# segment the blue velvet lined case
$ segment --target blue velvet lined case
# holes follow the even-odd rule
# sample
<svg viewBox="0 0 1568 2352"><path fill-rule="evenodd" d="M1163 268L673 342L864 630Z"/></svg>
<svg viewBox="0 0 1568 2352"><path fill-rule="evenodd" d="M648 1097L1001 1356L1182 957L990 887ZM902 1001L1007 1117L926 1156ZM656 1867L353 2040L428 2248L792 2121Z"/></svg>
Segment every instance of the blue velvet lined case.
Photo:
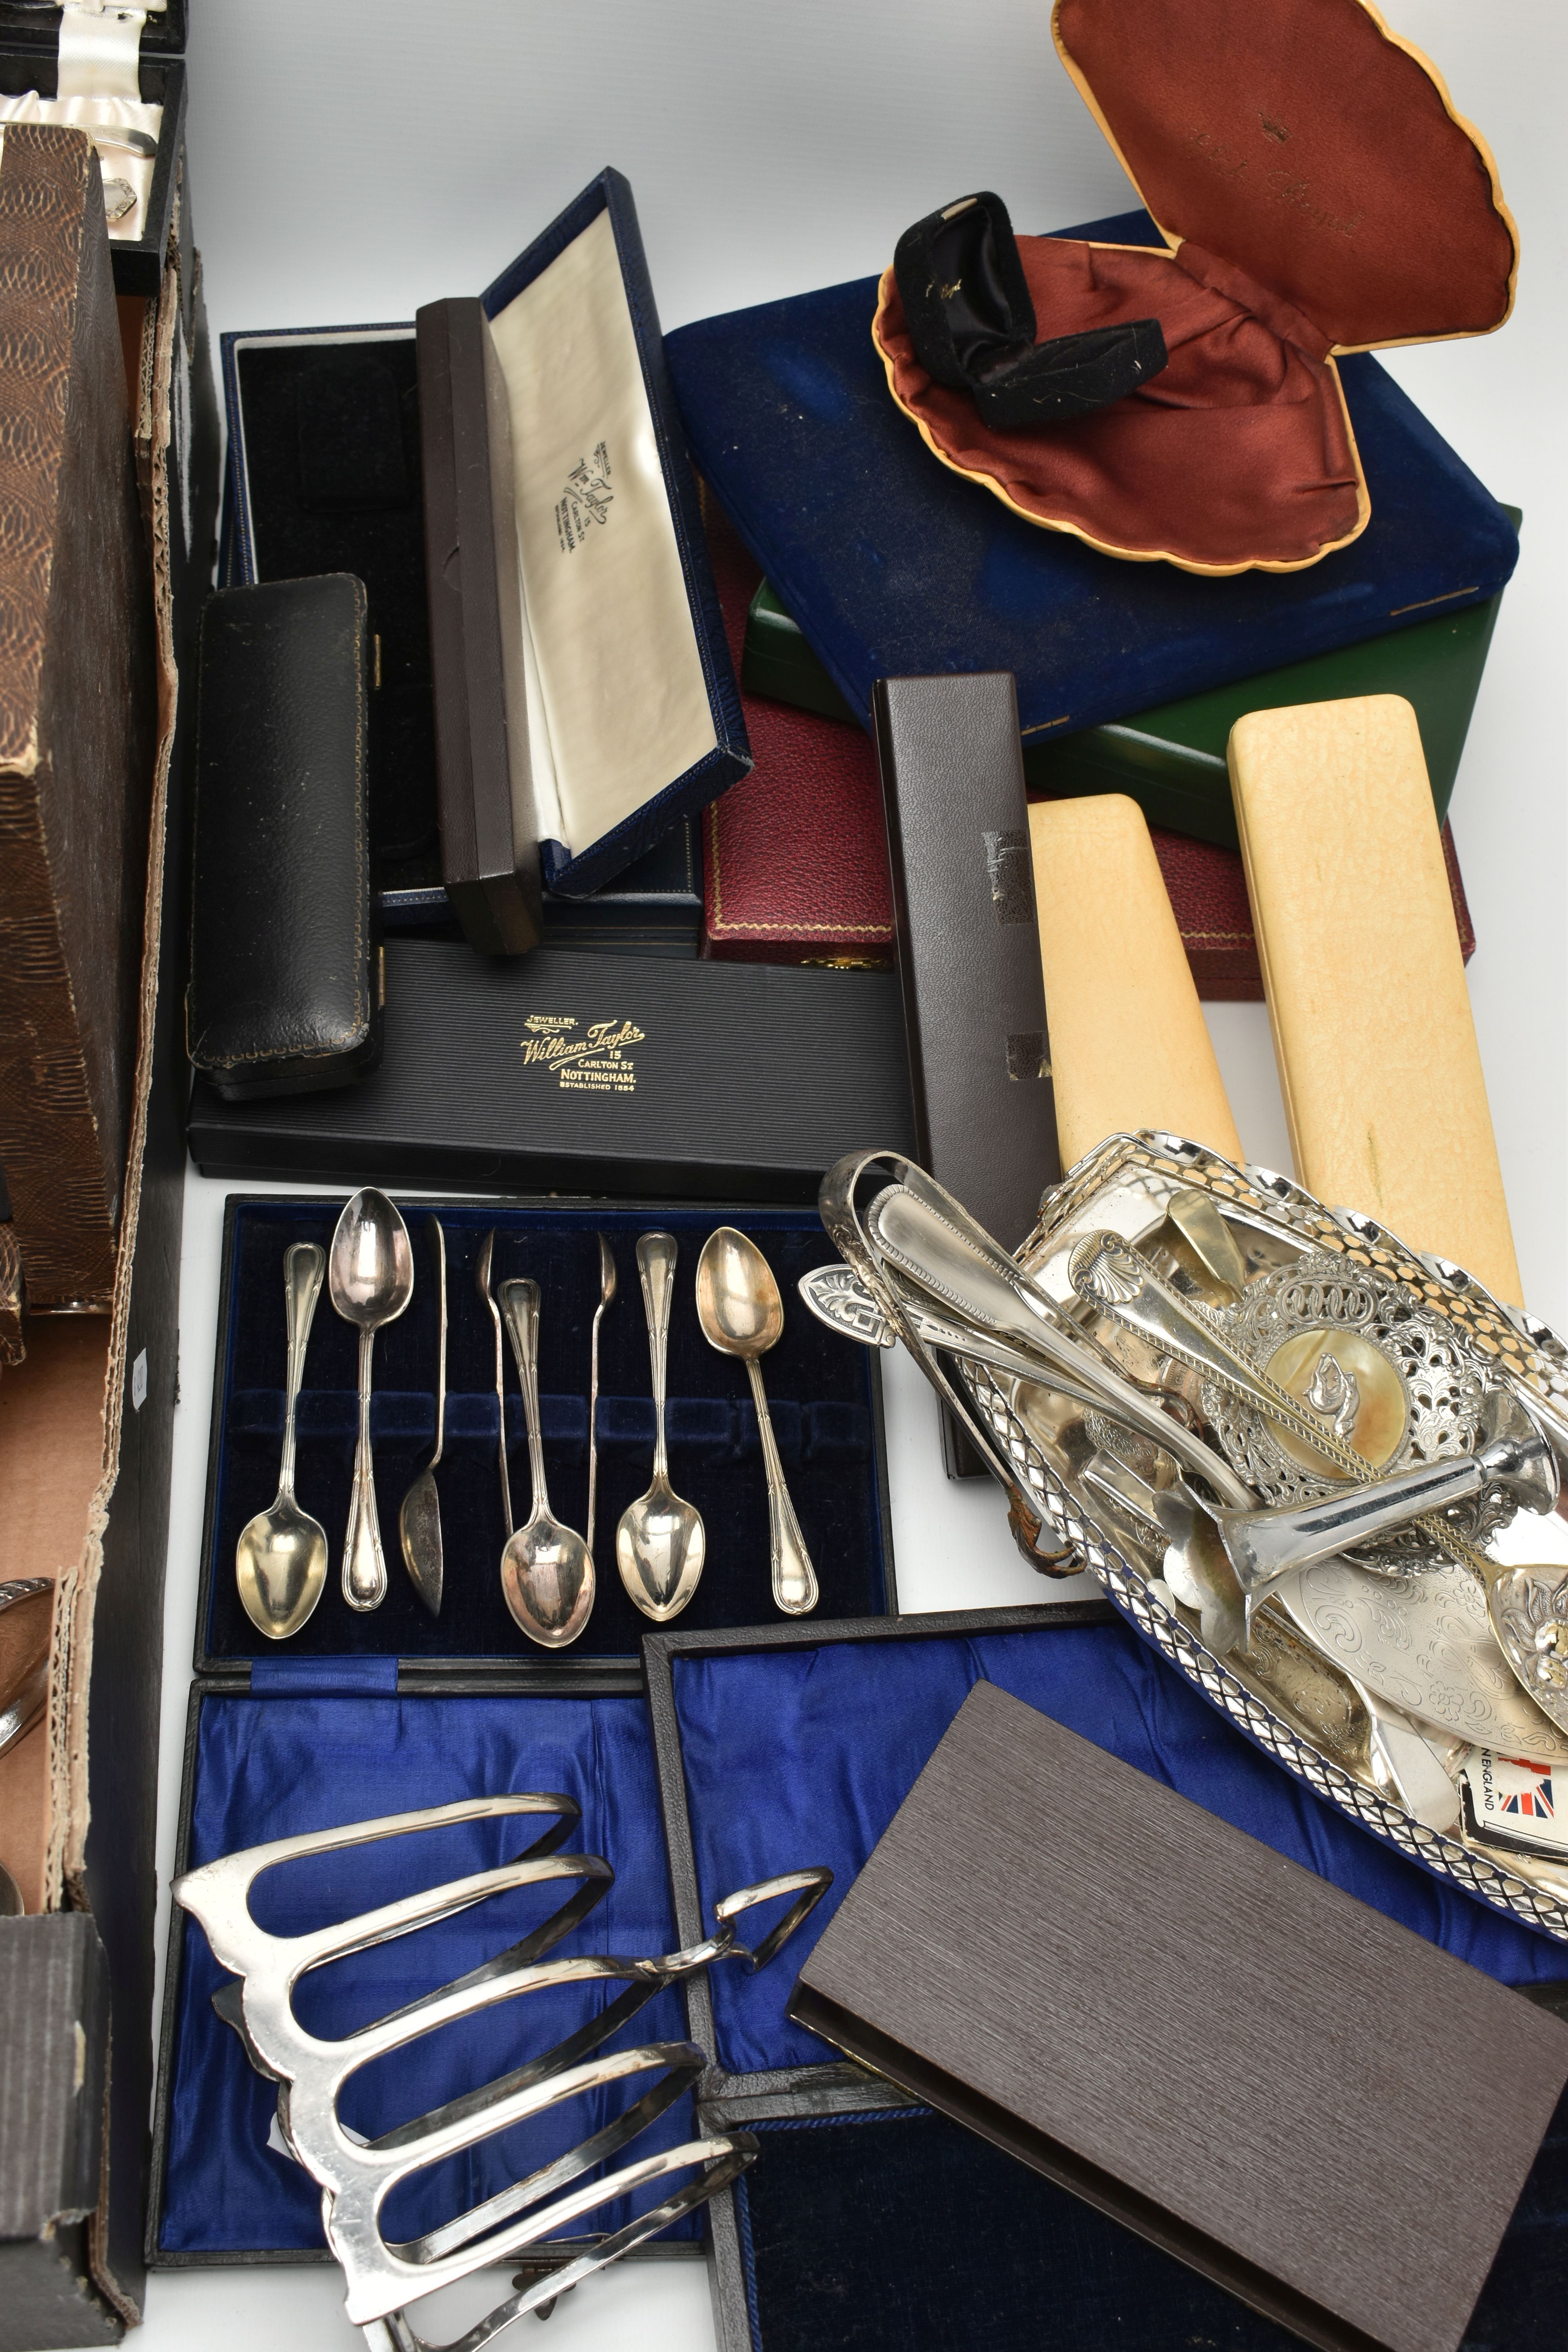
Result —
<svg viewBox="0 0 1568 2352"><path fill-rule="evenodd" d="M879 677L1005 669L1015 673L1026 747L1485 599L1502 588L1517 562L1518 538L1502 509L1370 354L1337 362L1373 506L1370 526L1353 543L1303 572L1202 578L1158 562L1121 562L1019 519L983 488L944 467L892 402L871 333L878 280L868 278L688 325L668 338L667 355L695 461L852 709L868 724L871 686ZM1110 243L1160 245L1151 216L1140 210L1058 233Z"/></svg>
<svg viewBox="0 0 1568 2352"><path fill-rule="evenodd" d="M701 1339L692 1294L698 1250L723 1211L477 1203L436 1204L446 1234L448 1322L446 1446L439 1472L446 1569L443 1615L429 1619L398 1554L397 1504L434 1439L437 1295L419 1202L406 1204L416 1274L412 1305L375 1342L372 1430L390 1592L374 1613L348 1610L338 1580L356 1421L354 1333L322 1296L310 1338L299 1416L297 1494L328 1532L331 1573L317 1612L287 1643L267 1643L239 1609L233 1569L237 1531L274 1494L282 1430L283 1253L292 1241L329 1242L341 1202L271 1195L227 1202L200 1597L177 1870L279 1836L496 1790L564 1790L583 1807L568 1845L612 1862L614 1888L558 1950L651 1955L677 1948L638 1654L643 1629L614 1568L614 1529L623 1507L647 1486L653 1437L647 1342L634 1254L636 1235L654 1226L675 1232L680 1248L670 1332L668 1423L672 1482L705 1513L708 1567L688 1614L711 1626L772 1618L765 1479L745 1369ZM148 2255L156 2265L326 2259L316 2191L268 2135L277 2099L210 2003L222 1979L200 1927L175 1910L166 1979ZM765 1364L773 1425L827 1610L890 1608L893 1597L878 1365L810 1318L795 1297L797 1274L834 1256L813 1211L729 1212L769 1257L784 1297L784 1334ZM572 1526L584 1525L590 1316L599 1297L599 1232L617 1260L618 1294L601 1328L596 1608L580 1655L534 1649L506 1613L497 1572L502 1543L491 1327L473 1284L477 1250L495 1227L494 1283L525 1273L540 1282L542 1418L552 1506ZM350 2030L490 1958L556 1906L542 1888L484 1905L307 1980L299 2014L329 2036ZM395 2072L367 2075L345 2120L370 2137L550 2045L609 1995L576 1987L509 2004L404 2053ZM293 1866L259 1884L255 1916L286 1934L496 1863L532 1837L485 1823ZM411 2184L390 2226L411 2234L579 2140L607 2115L576 2105L473 2150L463 2165ZM508 1452L515 1515L525 1515L530 1483L516 1370L507 1350ZM639 2013L615 2047L682 2037L685 2012L672 1991ZM691 2137L690 2099L682 2099L648 2137L648 2149ZM660 2250L700 2242L698 2216L661 2237Z"/></svg>
<svg viewBox="0 0 1568 2352"><path fill-rule="evenodd" d="M1195 2342L1232 2352L1283 2352L1297 2340L1123 2229L944 2119L888 2095L785 2014L794 1978L975 1682L985 1678L1503 1982L1568 1992L1568 1955L1555 1940L1503 1918L1365 1835L1288 1776L1187 1687L1104 1606L1068 1603L1029 1612L904 1621L897 1626L804 1626L705 1639L673 1629L648 1641L650 1699L680 1934L709 1919L716 1894L805 1850L835 1870L835 1885L789 1949L783 1974L689 1988L693 2035L714 2049L713 2114L759 2131L763 2156L712 2217L721 2352L802 2352L835 2338L836 2314L855 2310L858 2352L934 2352L958 2340L1031 2352L1159 2352ZM1547 2352L1558 2342L1561 2284L1568 2274L1568 2111L1546 2142L1467 2340L1467 2352Z"/></svg>

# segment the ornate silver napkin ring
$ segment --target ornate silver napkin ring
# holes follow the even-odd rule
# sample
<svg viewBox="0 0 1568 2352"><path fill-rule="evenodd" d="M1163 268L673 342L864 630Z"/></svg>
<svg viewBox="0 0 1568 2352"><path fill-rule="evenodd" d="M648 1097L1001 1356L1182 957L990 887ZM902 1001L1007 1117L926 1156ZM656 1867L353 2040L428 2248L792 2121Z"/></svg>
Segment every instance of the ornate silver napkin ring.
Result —
<svg viewBox="0 0 1568 2352"><path fill-rule="evenodd" d="M492 1795L270 1842L211 1862L175 1881L174 1897L202 1924L217 1961L239 1980L215 1996L215 2008L240 2034L254 2067L279 2084L278 2122L286 2147L321 2187L323 2231L346 2279L345 2312L374 2352L434 2352L408 2320L405 2305L483 2267L557 2240L603 2205L658 2180L692 2175L647 2212L524 2284L445 2352L478 2352L508 2326L699 2207L754 2160L757 2142L743 2131L710 2134L600 2173L600 2169L693 2084L709 2062L691 2042L657 2042L604 2054L603 2047L655 1994L719 1959L764 1967L826 1892L832 1872L806 1868L739 1891L717 1904L715 1935L687 1950L658 1958L545 1957L609 1890L614 1872L602 1857L555 1851L580 1818L580 1807L564 1794ZM347 2132L337 2113L341 2090L365 2065L457 2020L531 1991L569 1983L620 1986L616 1998L552 2050L367 2144ZM253 1882L274 1865L383 1839L512 1815L552 1815L554 1824L514 1860L300 1936L275 1937L257 1926L248 1905ZM293 1989L308 1972L520 1886L553 1881L569 1890L561 1906L540 1928L463 1977L337 2042L307 2032L293 2014ZM605 2086L647 2078L649 2085L618 2116L563 2156L417 2239L394 2243L380 2220L385 2199L403 2179L543 2111ZM751 1909L793 1894L795 1899L753 1950L739 1942L736 1923Z"/></svg>
<svg viewBox="0 0 1568 2352"><path fill-rule="evenodd" d="M1033 1565L1052 1576L1088 1570L1146 1639L1276 1759L1381 1838L1510 1915L1568 1942L1568 1864L1481 1841L1460 1801L1462 1762L1485 1746L1567 1763L1568 1629L1561 1584L1531 1633L1557 1720L1548 1724L1497 1653L1487 1695L1472 1685L1447 1713L1441 1690L1372 1696L1356 1675L1372 1620L1413 1612L1426 1650L1463 1642L1469 1664L1487 1670L1489 1601L1461 1566L1516 1513L1531 1479L1471 1480L1473 1493L1299 1577L1237 1600L1228 1640L1167 1564L1181 1554L1171 1529L1199 1501L1205 1527L1238 1511L1287 1513L1327 1491L1280 1443L1279 1426L1125 1328L1084 1293L1085 1255L1099 1242L1132 1245L1155 1290L1185 1286L1197 1317L1263 1376L1292 1365L1291 1341L1325 1359L1284 1402L1333 1439L1335 1417L1356 1419L1338 1359L1361 1365L1369 1412L1382 1384L1403 1423L1376 1472L1382 1486L1415 1473L1454 1492L1446 1465L1484 1456L1483 1401L1504 1395L1536 1444L1536 1484L1548 1498L1568 1460L1568 1351L1546 1325L1495 1300L1459 1266L1411 1250L1356 1212L1327 1208L1285 1177L1233 1164L1186 1139L1155 1132L1110 1137L1045 1195L1037 1229L1011 1256L901 1154L852 1154L830 1172L821 1191L823 1222L846 1264L803 1277L802 1295L818 1318L865 1344L905 1343L1007 1492L1015 1537ZM1171 1223L1173 1202L1217 1217L1231 1282L1218 1280ZM1424 1809L1388 1768L1402 1742L1452 1811ZM1244 1602L1250 1640L1235 1640Z"/></svg>

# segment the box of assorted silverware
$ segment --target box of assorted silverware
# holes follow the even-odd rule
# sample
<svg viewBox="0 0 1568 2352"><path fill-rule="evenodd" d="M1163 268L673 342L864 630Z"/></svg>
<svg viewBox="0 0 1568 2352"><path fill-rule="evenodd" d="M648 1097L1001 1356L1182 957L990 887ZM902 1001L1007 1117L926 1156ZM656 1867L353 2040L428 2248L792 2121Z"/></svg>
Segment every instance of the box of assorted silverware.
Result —
<svg viewBox="0 0 1568 2352"><path fill-rule="evenodd" d="M815 1202L819 1180L850 1136L909 1149L913 1126L898 982L892 973L745 966L541 949L518 959L479 958L464 941L393 940L386 945L384 1039L381 1066L357 1085L336 1093L226 1102L205 1079L195 1080L188 1121L191 1155L204 1173L226 1178L535 1191L551 1188L630 1197Z"/></svg>
<svg viewBox="0 0 1568 2352"><path fill-rule="evenodd" d="M724 1891L798 1861L803 1833L834 1882L774 1973L692 1980L686 1994L691 2038L713 2054L700 2111L709 2127L751 2131L762 2150L754 2166L710 2207L710 2260L720 2352L795 2352L841 2338L847 2311L867 2352L935 2352L979 2339L1005 2352L1072 2352L1114 2341L1121 2352L1163 2352L1174 2342L1224 2345L1228 2352L1284 2352L1298 2337L1109 2212L1089 2187L1088 2202L805 2029L791 2016L792 1987L973 1688L984 1681L1038 1712L1182 1796L1283 1856L1541 2005L1568 2011L1564 1945L1428 1876L1416 1863L1367 1839L1327 1801L1291 1783L1263 1751L1190 1689L1102 1602L1064 1601L1028 1610L940 1614L900 1621L655 1632L645 1643L649 1704L678 1932L685 1943L710 1928ZM1553 2122L1464 2339L1468 2352L1542 2352L1556 2343L1567 2232L1560 2189L1568 2140L1568 2100ZM1156 2069L1162 1999L1154 1922L1194 1887L1162 1886L1156 1871L1126 1932L1147 1946L1149 2066ZM977 1982L1026 1921L976 1912L963 1924ZM1087 1851L1096 1824L1079 1808L1073 1831Z"/></svg>
<svg viewBox="0 0 1568 2352"><path fill-rule="evenodd" d="M83 6L74 0L0 0L0 129L11 122L49 122L84 131L94 142L101 169L116 292L123 296L152 297L159 292L182 176L186 105L186 0L151 0L133 10Z"/></svg>
<svg viewBox="0 0 1568 2352"><path fill-rule="evenodd" d="M797 1278L832 1255L814 1212L595 1205L405 1202L364 1191L350 1199L232 1198L226 1213L210 1463L178 1867L199 1870L238 1849L405 1810L525 1790L564 1791L581 1809L580 1841L616 1874L604 1906L563 1952L668 1954L677 1949L637 1646L644 1630L676 1619L712 1628L806 1613L885 1612L895 1605L879 1374L867 1352L846 1347L799 1303ZM168 1968L149 2258L156 2263L325 2257L319 2191L273 2131L276 2095L211 1998L226 1979L205 1932L177 1911ZM381 2013L473 1969L533 1923L528 1889L450 1918L423 1952L401 1938L350 1985L342 1969L324 1974L310 2028ZM438 2037L396 2081L371 2076L351 2123L372 2137L468 2086L471 2045ZM435 1843L416 1838L366 1866L367 1906L427 1883L417 1847L469 1868L500 1864L505 1822ZM564 1990L490 2019L486 2056L567 2031ZM319 1886L282 1874L253 1916L276 1928L322 1916ZM485 2154L481 2181L495 2192L553 2126L547 2119ZM665 1992L637 2031L679 2036L679 1999ZM331 1896L340 1918L359 1879L339 1860ZM683 2096L650 2144L674 2143L691 2110ZM689 2221L658 2247L698 2242Z"/></svg>

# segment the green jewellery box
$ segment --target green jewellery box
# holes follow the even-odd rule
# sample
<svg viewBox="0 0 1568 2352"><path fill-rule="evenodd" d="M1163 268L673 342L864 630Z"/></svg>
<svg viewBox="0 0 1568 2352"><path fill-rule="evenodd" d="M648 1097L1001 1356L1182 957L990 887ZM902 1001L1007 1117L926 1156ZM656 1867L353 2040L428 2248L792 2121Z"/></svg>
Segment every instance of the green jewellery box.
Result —
<svg viewBox="0 0 1568 2352"><path fill-rule="evenodd" d="M1025 751L1026 779L1031 793L1057 797L1121 793L1137 801L1152 824L1236 849L1239 847L1225 752L1234 720L1247 711L1378 693L1402 694L1416 711L1439 824L1446 819L1501 597L1500 593L1484 602L1277 668ZM847 721L858 719L765 579L750 605L742 666L743 688ZM1519 509L1504 509L1518 527Z"/></svg>

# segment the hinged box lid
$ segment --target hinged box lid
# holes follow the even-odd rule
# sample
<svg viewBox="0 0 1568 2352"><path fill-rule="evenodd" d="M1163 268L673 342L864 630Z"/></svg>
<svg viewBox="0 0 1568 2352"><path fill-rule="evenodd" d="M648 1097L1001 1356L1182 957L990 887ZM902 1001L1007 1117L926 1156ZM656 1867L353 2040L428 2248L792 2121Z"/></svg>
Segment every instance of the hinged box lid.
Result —
<svg viewBox="0 0 1568 2352"><path fill-rule="evenodd" d="M1356 540L1371 520L1371 499L1334 354L1379 345L1491 331L1510 314L1517 265L1517 238L1486 142L1454 110L1436 69L1362 0L1057 0L1052 28L1064 63L1166 240L1163 250L1024 236L1017 249L1043 340L1158 318L1168 362L1126 397L1063 425L1000 433L983 423L968 393L934 383L917 358L890 268L883 278L873 331L893 397L937 457L1030 521L1130 561L1163 560L1200 573L1302 570Z"/></svg>
<svg viewBox="0 0 1568 2352"><path fill-rule="evenodd" d="M1335 352L1490 332L1511 310L1518 258L1517 234L1485 139L1455 109L1439 73L1418 48L1392 31L1370 0L1055 0L1052 32L1064 64L1172 248L1189 241L1234 267L1313 322Z"/></svg>
<svg viewBox="0 0 1568 2352"><path fill-rule="evenodd" d="M96 31L104 41L130 40L133 53L138 45L143 56L174 57L184 55L187 39L187 0L135 0L135 5L120 6L111 0L0 0L0 43L58 53L62 42L63 21L68 16L83 21L74 30L79 40Z"/></svg>
<svg viewBox="0 0 1568 2352"><path fill-rule="evenodd" d="M488 950L517 952L536 943L538 872L553 891L576 898L596 889L752 765L628 183L607 168L476 301L432 304L419 313L420 398L444 877L470 940Z"/></svg>

